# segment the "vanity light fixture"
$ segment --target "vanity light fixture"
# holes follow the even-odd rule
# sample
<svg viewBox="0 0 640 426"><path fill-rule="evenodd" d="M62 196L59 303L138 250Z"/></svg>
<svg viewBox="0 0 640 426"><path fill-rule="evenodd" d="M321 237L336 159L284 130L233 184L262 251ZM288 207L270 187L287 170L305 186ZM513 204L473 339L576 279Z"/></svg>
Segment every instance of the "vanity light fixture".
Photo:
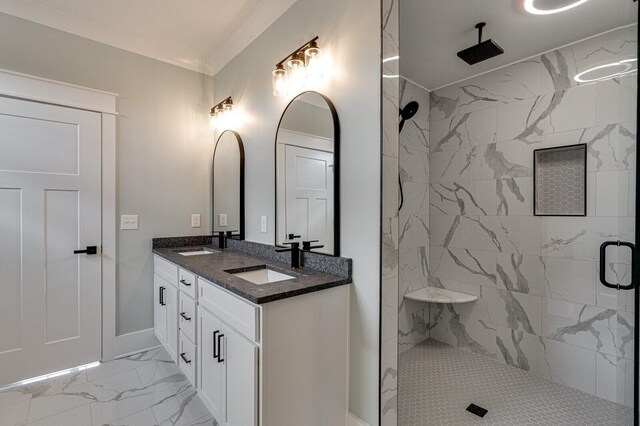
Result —
<svg viewBox="0 0 640 426"><path fill-rule="evenodd" d="M211 108L210 113L211 118L210 125L211 130L215 130L220 128L222 123L226 120L231 113L233 109L233 101L230 95L229 97L217 104Z"/></svg>
<svg viewBox="0 0 640 426"><path fill-rule="evenodd" d="M272 81L273 95L277 97L286 97L292 94L296 94L304 90L309 83L315 83L323 79L325 74L324 65L320 49L317 42L320 37L316 36L292 52L275 65L275 69L272 73Z"/></svg>
<svg viewBox="0 0 640 426"><path fill-rule="evenodd" d="M529 13L537 15L548 15L563 12L581 5L587 2L589 0L563 0L559 1L541 0L524 0L524 8ZM551 3L551 5L547 4Z"/></svg>
<svg viewBox="0 0 640 426"><path fill-rule="evenodd" d="M579 83L590 83L608 80L620 77L637 72L637 58L631 58L615 62L608 63L601 65L595 66L579 73L574 76L574 80Z"/></svg>

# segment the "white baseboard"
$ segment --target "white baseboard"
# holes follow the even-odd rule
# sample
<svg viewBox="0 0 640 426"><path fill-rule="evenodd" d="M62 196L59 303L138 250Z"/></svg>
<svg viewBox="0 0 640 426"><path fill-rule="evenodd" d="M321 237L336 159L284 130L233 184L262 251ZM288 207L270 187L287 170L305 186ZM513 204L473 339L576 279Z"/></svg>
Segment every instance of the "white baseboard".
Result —
<svg viewBox="0 0 640 426"><path fill-rule="evenodd" d="M370 426L352 413L348 411L347 416L346 426Z"/></svg>
<svg viewBox="0 0 640 426"><path fill-rule="evenodd" d="M126 356L134 353L138 353L145 350L159 346L159 342L155 336L153 327L148 329L142 330L118 336L115 339L115 358Z"/></svg>

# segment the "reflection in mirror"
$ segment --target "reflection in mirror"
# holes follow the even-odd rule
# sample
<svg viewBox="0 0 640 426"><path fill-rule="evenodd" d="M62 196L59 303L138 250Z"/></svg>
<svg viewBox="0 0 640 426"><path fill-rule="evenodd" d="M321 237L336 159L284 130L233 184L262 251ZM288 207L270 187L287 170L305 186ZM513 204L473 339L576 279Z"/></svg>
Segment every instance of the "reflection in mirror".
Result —
<svg viewBox="0 0 640 426"><path fill-rule="evenodd" d="M305 92L293 99L286 109L281 118L276 137L276 244L281 245L288 241L311 241L311 251L339 256L339 124L334 106L327 98L317 92Z"/></svg>
<svg viewBox="0 0 640 426"><path fill-rule="evenodd" d="M242 140L236 132L228 130L220 135L216 144L213 160L212 183L212 214L213 232L230 232L238 238L244 239L244 152Z"/></svg>

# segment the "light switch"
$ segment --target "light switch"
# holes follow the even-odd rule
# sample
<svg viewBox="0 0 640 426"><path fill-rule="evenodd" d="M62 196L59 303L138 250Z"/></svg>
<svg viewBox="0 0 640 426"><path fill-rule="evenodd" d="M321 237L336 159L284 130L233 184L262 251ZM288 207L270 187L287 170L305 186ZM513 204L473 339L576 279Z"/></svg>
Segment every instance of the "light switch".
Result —
<svg viewBox="0 0 640 426"><path fill-rule="evenodd" d="M199 228L201 225L201 215L199 214L192 214L191 217L191 227L194 228Z"/></svg>
<svg viewBox="0 0 640 426"><path fill-rule="evenodd" d="M120 229L123 230L135 230L139 229L138 216L139 215L121 215L121 220Z"/></svg>
<svg viewBox="0 0 640 426"><path fill-rule="evenodd" d="M224 227L228 226L227 215L228 214L219 214L219 217L218 224L220 227Z"/></svg>
<svg viewBox="0 0 640 426"><path fill-rule="evenodd" d="M261 216L261 232L266 233L267 231L267 216Z"/></svg>

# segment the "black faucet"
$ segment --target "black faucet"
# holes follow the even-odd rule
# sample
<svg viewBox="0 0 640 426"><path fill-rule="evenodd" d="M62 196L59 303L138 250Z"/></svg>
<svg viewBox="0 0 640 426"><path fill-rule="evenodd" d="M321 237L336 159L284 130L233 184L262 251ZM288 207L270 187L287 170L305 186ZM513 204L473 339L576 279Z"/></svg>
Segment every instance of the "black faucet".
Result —
<svg viewBox="0 0 640 426"><path fill-rule="evenodd" d="M233 232L238 232L234 230L235 231L226 231L226 235L225 236L225 231L217 231L218 235L217 234L218 242L218 247L221 251L222 250L227 248L227 240L238 235L234 235Z"/></svg>
<svg viewBox="0 0 640 426"><path fill-rule="evenodd" d="M296 268L296 269L300 267L300 242L285 242L282 244L290 245L290 248L285 248L281 247L276 249L276 252L291 252L291 268ZM275 247L280 247L279 245Z"/></svg>
<svg viewBox="0 0 640 426"><path fill-rule="evenodd" d="M302 249L300 249L300 242L288 242L282 243L292 246L289 248L285 248L281 247L276 249L276 252L291 252L291 268L298 268L302 265L301 256L301 252L309 252L314 249L323 248L323 245L311 246L311 244L319 240L312 240L308 241L302 241Z"/></svg>

